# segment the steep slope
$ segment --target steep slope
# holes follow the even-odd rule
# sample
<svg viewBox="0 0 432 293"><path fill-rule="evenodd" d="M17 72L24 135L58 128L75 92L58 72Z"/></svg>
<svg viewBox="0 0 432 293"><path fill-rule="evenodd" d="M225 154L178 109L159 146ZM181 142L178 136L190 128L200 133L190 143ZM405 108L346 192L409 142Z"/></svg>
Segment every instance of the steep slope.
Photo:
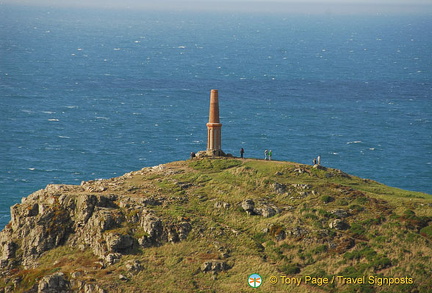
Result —
<svg viewBox="0 0 432 293"><path fill-rule="evenodd" d="M206 158L170 163L129 173L117 178L84 182L80 185L51 185L32 194L11 208L11 221L0 234L0 287L5 292L253 292L257 290L264 292L428 292L432 286L430 275L432 267L432 195L391 188L373 181L352 176L335 169L285 162L220 158ZM248 286L248 276L255 273L261 276L259 289Z"/></svg>

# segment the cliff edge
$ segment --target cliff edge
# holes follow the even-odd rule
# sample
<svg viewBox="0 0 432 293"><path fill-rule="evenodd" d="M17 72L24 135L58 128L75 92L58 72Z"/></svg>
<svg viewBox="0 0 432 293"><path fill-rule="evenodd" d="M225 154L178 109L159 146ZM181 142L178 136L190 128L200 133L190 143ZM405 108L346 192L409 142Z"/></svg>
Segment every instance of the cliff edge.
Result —
<svg viewBox="0 0 432 293"><path fill-rule="evenodd" d="M356 177L335 169L287 162L226 158L204 158L170 163L131 172L116 178L83 182L79 185L49 185L44 189L35 192L11 208L11 221L0 234L0 292L253 292L248 276L255 273L262 277L259 285L262 292L349 292L428 292L432 286L430 275L432 268L432 195L392 188L373 181Z"/></svg>

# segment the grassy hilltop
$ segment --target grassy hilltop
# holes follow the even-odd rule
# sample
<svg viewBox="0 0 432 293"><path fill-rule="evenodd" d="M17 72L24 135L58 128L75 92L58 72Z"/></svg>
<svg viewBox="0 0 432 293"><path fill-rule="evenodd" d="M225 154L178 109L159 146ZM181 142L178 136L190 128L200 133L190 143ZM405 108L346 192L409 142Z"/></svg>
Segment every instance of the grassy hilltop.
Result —
<svg viewBox="0 0 432 293"><path fill-rule="evenodd" d="M32 266L24 267L21 248L10 254L9 268L3 270L0 288L15 288L13 292L27 292L35 290L43 277L58 272L63 274L73 292L84 292L84 283L89 288L96 283L100 291L87 292L429 292L432 287L432 195L389 187L374 181L353 176L336 169L320 168L289 162L223 158L208 158L170 163L129 173L117 178L87 182L78 187L64 186L53 193L46 187L44 198L54 198L50 203L57 222L50 230L61 230L65 237L57 245L40 253ZM93 238L101 238L81 246L76 237L81 231L74 214L64 221L71 223L66 230L60 225L63 198L69 198L69 204L84 194L111 197L113 204L105 204L101 210L110 212L116 224L93 234ZM262 276L262 286L251 289L246 280L253 272ZM116 261L107 262L101 261L101 254L120 253ZM108 234L132 244L110 245ZM140 218L150 213L159 220L140 224ZM98 257L92 246L100 244L103 250ZM16 229L12 223L7 228L14 237ZM169 225L157 233L155 225ZM15 246L26 247L17 237ZM41 207L42 192L37 196Z"/></svg>

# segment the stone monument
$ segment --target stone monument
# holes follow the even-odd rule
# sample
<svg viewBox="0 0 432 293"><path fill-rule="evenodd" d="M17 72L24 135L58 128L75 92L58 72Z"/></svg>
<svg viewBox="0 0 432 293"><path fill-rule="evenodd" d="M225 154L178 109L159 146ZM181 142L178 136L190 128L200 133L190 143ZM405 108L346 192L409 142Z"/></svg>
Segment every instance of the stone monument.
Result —
<svg viewBox="0 0 432 293"><path fill-rule="evenodd" d="M221 138L221 132L222 124L220 123L219 110L218 90L212 89L210 93L209 122L206 124L207 128L207 147L206 151L198 152L197 156L226 156L226 154L222 151L221 146L222 139Z"/></svg>

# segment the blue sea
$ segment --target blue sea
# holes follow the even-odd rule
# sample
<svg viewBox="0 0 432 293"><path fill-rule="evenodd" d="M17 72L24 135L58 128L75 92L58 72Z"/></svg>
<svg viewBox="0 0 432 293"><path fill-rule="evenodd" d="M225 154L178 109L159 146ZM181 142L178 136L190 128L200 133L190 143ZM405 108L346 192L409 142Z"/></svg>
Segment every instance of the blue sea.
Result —
<svg viewBox="0 0 432 293"><path fill-rule="evenodd" d="M188 159L190 151L205 150L210 89L219 89L223 150L235 156L243 146L246 157L263 158L264 149L272 149L274 159L311 164L314 157L321 155L323 165L399 188L432 193L432 17L417 15L298 15L254 13L168 12L74 9L34 8L2 5L0 13L0 230L9 220L9 208L27 195L52 183L78 184L82 181L119 176L127 172L172 161Z"/></svg>

